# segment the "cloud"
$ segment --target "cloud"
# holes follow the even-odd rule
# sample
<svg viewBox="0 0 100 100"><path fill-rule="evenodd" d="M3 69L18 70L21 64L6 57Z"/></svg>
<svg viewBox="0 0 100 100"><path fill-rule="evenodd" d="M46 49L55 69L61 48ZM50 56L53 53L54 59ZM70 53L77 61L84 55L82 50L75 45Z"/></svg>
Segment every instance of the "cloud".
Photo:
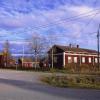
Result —
<svg viewBox="0 0 100 100"><path fill-rule="evenodd" d="M65 2L65 5L60 5L60 3L63 4L59 1L60 2L55 5L59 5L56 9L52 9L52 8L51 6L51 10L47 11L49 10L43 10L37 9L33 6L32 5L31 7L29 2L29 6L26 5L28 5L24 2L25 0L21 3L19 0L15 6L16 10L11 7L9 8L10 10L9 14L6 7L5 11L3 8L3 15L1 12L1 16L3 17L0 17L1 21L0 23L0 27L4 28L11 29L30 27L37 28L39 27L51 25L55 23L60 24L60 22L65 21L66 21L67 17L68 19L72 16L76 16L80 14L85 13L94 9L93 7L83 6L79 6L71 5L69 8ZM24 6L22 10L24 11L25 10L26 12L26 8L28 10L27 6L28 7L30 6L31 9L32 9L31 12L27 12L27 13L19 11L20 7L20 4L23 4L22 6ZM40 2L37 2L43 6L47 5L48 4L52 4L51 2L47 2L47 4L46 3L44 0L42 4L42 1L40 0ZM9 3L7 4L10 6L12 6ZM92 12L95 13L95 12L96 11ZM56 0L54 1L57 2ZM33 1L29 1L31 2ZM4 7L5 9L5 6Z"/></svg>
<svg viewBox="0 0 100 100"><path fill-rule="evenodd" d="M99 4L100 4L100 1L94 4L95 0L90 1L90 0L80 0L36 0L11 0L3 1L5 0L0 0L0 36L1 42L7 40L7 39L12 43L18 44L21 45L27 38L29 41L34 34L38 33L38 35L43 36L49 37L51 34L52 40L53 41L56 37L56 39L55 43L64 44L64 43L73 42L79 43L84 46L88 44L90 48L91 46L91 42L86 42L88 41L92 41L90 40L94 38L91 35L89 39L88 36L91 34L88 34L94 32L97 30L98 24L100 21L99 16L100 18L100 14L95 14L98 12L99 13L100 10L95 10L97 9ZM89 16L83 17L75 18L75 16L79 16L84 13L88 13L87 16L89 13ZM93 46L93 48L95 47L97 46ZM88 12L93 11L90 13ZM96 42L93 43L96 44Z"/></svg>

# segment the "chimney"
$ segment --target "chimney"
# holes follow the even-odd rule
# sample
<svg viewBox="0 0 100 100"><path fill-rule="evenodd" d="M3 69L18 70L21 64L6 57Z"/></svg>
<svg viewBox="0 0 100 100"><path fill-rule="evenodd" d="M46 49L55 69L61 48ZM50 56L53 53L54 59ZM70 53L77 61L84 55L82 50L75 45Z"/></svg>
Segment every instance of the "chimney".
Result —
<svg viewBox="0 0 100 100"><path fill-rule="evenodd" d="M77 48L79 48L79 45L77 45Z"/></svg>

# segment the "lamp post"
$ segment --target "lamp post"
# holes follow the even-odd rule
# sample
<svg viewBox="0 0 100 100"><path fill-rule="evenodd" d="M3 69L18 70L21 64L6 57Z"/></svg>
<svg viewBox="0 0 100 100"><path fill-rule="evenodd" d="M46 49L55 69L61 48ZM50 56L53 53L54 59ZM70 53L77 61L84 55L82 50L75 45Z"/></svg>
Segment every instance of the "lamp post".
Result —
<svg viewBox="0 0 100 100"><path fill-rule="evenodd" d="M52 69L53 67L53 46L52 48Z"/></svg>

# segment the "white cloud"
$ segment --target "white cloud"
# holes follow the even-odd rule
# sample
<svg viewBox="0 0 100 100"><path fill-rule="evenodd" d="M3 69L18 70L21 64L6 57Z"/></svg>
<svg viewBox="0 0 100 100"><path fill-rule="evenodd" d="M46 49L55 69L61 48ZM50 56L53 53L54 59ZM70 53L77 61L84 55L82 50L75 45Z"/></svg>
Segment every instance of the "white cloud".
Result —
<svg viewBox="0 0 100 100"><path fill-rule="evenodd" d="M15 29L16 33L22 34L24 35L15 35L18 36L14 39L17 40L24 41L25 37L34 35L36 31L39 34L53 34L55 38L56 36L60 38L56 40L59 41L57 40L61 41L59 43L63 41L62 37L63 37L71 41L80 40L83 42L86 40L81 38L85 38L85 36L88 36L87 32L93 32L97 29L97 25L100 20L100 18L99 20L100 15L95 16L94 18L94 22L90 23L87 27L86 25L91 19L96 12L97 14L97 12L94 7L85 5L77 6L73 4L73 5L68 6L68 4L62 5L60 5L53 9L49 10L43 10L34 8L31 3L31 12L25 13L20 13L19 9L18 8L20 6L20 1L18 1L17 4L15 4L14 3L15 7L12 11L11 9L9 13L5 8L1 8L0 6L0 27L6 30L6 27L8 31L2 31L1 30L0 35L3 34L6 36L8 36L12 30ZM75 16L79 16L81 14L91 12L89 11L93 11L92 13L93 15L86 17L82 17L78 20L73 19ZM26 12L28 7L26 3L23 3L23 8ZM22 42L16 41L15 42L11 39L11 43L22 44ZM20 27L23 31L19 30ZM90 44L90 42L87 43ZM15 5L18 5L18 7L17 6ZM72 19L70 19L71 17ZM11 38L10 35L9 36ZM60 37L61 35L61 39ZM91 39L90 37L89 39ZM29 28L31 29L28 29Z"/></svg>
<svg viewBox="0 0 100 100"><path fill-rule="evenodd" d="M92 11L96 12L95 11L93 7L85 6L72 6L68 9L75 12L78 14L87 13L91 11Z"/></svg>

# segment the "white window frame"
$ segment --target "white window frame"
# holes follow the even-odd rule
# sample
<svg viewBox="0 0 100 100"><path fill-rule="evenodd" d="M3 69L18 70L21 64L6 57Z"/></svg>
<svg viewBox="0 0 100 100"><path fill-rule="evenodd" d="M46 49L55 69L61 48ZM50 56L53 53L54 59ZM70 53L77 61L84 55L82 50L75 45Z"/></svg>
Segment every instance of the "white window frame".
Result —
<svg viewBox="0 0 100 100"><path fill-rule="evenodd" d="M68 63L72 63L72 57L70 56L68 56Z"/></svg>
<svg viewBox="0 0 100 100"><path fill-rule="evenodd" d="M88 59L89 64L90 63L92 63L92 58L90 56Z"/></svg>
<svg viewBox="0 0 100 100"><path fill-rule="evenodd" d="M74 57L74 63L77 63L78 62L78 58L76 57Z"/></svg>
<svg viewBox="0 0 100 100"><path fill-rule="evenodd" d="M95 59L95 63L98 63L98 59L96 57Z"/></svg>
<svg viewBox="0 0 100 100"><path fill-rule="evenodd" d="M82 57L82 63L85 63L85 57Z"/></svg>

